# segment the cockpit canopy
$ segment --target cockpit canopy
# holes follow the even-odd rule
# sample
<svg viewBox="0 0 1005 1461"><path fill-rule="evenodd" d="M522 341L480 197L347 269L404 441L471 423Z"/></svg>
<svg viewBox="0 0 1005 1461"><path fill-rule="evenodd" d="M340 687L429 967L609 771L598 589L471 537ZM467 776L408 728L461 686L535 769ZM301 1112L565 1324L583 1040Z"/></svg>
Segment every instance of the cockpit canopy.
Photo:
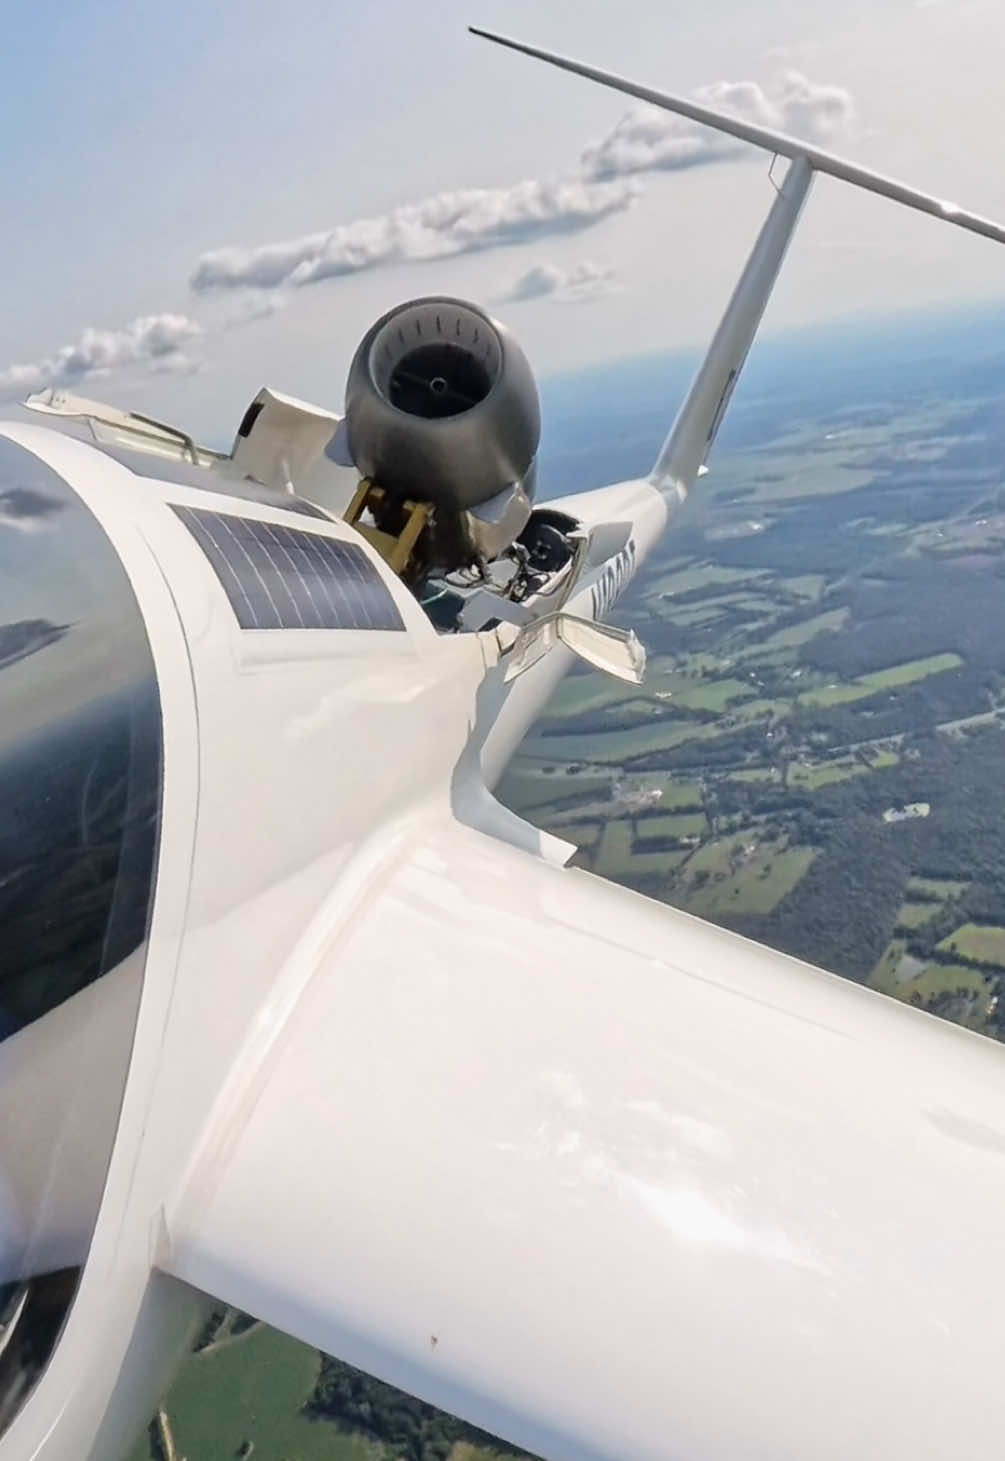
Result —
<svg viewBox="0 0 1005 1461"><path fill-rule="evenodd" d="M0 1141L0 1434L10 1421L46 1362L68 1311L96 1217L118 1120L141 988L160 822L162 749L160 705L154 664L142 615L118 554L91 510L69 484L31 452L0 435Z"/></svg>

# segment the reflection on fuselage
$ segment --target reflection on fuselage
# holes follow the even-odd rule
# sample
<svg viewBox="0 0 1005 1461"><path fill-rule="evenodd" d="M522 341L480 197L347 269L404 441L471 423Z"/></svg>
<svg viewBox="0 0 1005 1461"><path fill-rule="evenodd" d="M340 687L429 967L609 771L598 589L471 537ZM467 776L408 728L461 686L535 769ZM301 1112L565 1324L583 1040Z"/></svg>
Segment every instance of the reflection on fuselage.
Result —
<svg viewBox="0 0 1005 1461"><path fill-rule="evenodd" d="M155 699L144 686L137 694L101 701L0 758L0 926L4 931L0 956L0 1039L38 1018L122 960L144 937L158 815L159 776L133 776L135 751L145 743L153 750L157 769L158 710Z"/></svg>
<svg viewBox="0 0 1005 1461"><path fill-rule="evenodd" d="M70 626L53 624L41 619L28 619L0 625L0 670L61 639L68 631Z"/></svg>
<svg viewBox="0 0 1005 1461"><path fill-rule="evenodd" d="M0 1436L24 1404L58 1342L91 1241L118 1120L141 989L159 829L162 755L159 692L143 618L118 556L96 518L67 483L30 453L0 436L0 1145Z"/></svg>
<svg viewBox="0 0 1005 1461"><path fill-rule="evenodd" d="M77 1286L80 1269L72 1268L37 1277L26 1283L13 1283L0 1290L0 1436L11 1421L44 1367L57 1339Z"/></svg>

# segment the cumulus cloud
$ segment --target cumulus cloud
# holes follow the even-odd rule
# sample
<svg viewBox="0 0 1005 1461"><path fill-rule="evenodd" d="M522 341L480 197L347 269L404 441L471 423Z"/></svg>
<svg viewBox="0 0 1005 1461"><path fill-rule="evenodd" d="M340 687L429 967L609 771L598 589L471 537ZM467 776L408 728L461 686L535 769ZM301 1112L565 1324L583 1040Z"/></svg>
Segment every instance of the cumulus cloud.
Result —
<svg viewBox="0 0 1005 1461"><path fill-rule="evenodd" d="M586 148L570 172L549 180L525 180L509 186L445 191L374 217L357 219L302 237L256 246L218 248L199 257L189 283L197 295L229 296L235 303L206 324L208 334L235 329L280 310L295 289L385 266L445 258L582 232L629 208L641 190L636 175L708 165L749 149L709 129L649 106L630 110L603 139ZM49 385L66 387L129 365L151 372L185 372L198 368L185 349L204 329L185 314L164 313L140 317L118 330L85 329L79 339L34 362L15 364L0 372L0 398L23 395ZM852 96L843 88L814 82L790 69L767 89L754 82L720 82L695 93L701 102L824 145L847 128L853 116ZM585 262L568 269L540 263L517 278L504 298L511 301L550 297L565 301L595 299L615 287L611 270Z"/></svg>
<svg viewBox="0 0 1005 1461"><path fill-rule="evenodd" d="M599 298L613 291L615 277L613 269L583 260L567 269L557 265L544 263L533 266L517 279L501 298L501 302L521 302L550 297L563 302L579 302Z"/></svg>
<svg viewBox="0 0 1005 1461"><path fill-rule="evenodd" d="M575 175L548 181L524 181L508 187L440 193L415 204L404 205L378 217L358 220L297 239L255 247L225 247L202 255L190 280L196 292L237 288L272 289L301 286L353 274L382 265L443 258L587 229L606 217L629 208L637 192L625 181L594 181Z"/></svg>
<svg viewBox="0 0 1005 1461"><path fill-rule="evenodd" d="M189 283L196 293L247 290L262 296L389 265L442 258L513 245L592 228L603 219L629 208L638 192L632 174L698 166L719 161L743 150L742 145L712 130L654 108L641 107L626 114L605 138L584 150L575 169L553 180L526 180L510 186L443 192L374 217L358 219L301 237L257 246L231 246L212 250L199 257ZM745 118L822 144L846 129L853 112L851 95L841 87L813 82L791 69L766 89L752 81L716 83L695 93L700 101ZM253 304L233 325L260 316L265 307ZM543 286L538 282L538 293L559 292Z"/></svg>
<svg viewBox="0 0 1005 1461"><path fill-rule="evenodd" d="M584 178L606 183L643 172L680 170L721 161L749 151L745 144L687 119L648 105L628 111L603 139L584 150L580 161ZM815 83L796 71L788 71L768 90L751 81L717 83L697 91L695 100L754 124L786 132L812 143L826 145L848 129L855 113L851 94L839 86Z"/></svg>
<svg viewBox="0 0 1005 1461"><path fill-rule="evenodd" d="M124 366L140 364L151 372L184 372L194 369L194 363L185 353L185 347L202 333L200 326L183 314L164 313L139 317L123 328L116 330L85 329L77 341L63 346L52 355L32 363L13 365L0 373L0 395L15 396L38 390L48 385L68 386Z"/></svg>

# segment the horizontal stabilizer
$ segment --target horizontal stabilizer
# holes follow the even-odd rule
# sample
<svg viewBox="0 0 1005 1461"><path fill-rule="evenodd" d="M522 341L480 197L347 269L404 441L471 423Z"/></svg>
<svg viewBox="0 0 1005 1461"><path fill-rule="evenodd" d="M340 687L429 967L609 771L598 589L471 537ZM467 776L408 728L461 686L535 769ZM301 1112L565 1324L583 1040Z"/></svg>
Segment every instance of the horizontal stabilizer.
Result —
<svg viewBox="0 0 1005 1461"><path fill-rule="evenodd" d="M471 33L623 93L645 103L679 115L790 160L790 166L712 342L649 477L671 508L682 500L702 472L736 386L791 241L815 172L822 172L999 242L1005 242L1005 226L846 160L805 141L678 96L649 88L595 67L471 26Z"/></svg>
<svg viewBox="0 0 1005 1461"><path fill-rule="evenodd" d="M939 198L835 155L808 142L706 106L693 100L640 85L615 74L479 28L469 27L471 33L623 93L645 103L672 112L778 155L793 159L804 157L815 171L827 174L1000 243L1005 243L1005 226Z"/></svg>

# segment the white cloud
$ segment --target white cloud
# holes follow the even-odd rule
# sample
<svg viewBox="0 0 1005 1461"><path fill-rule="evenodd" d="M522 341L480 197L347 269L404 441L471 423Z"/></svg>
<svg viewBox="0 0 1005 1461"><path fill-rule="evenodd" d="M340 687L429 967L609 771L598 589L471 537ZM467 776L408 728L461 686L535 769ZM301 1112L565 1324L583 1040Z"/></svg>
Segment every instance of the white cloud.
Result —
<svg viewBox="0 0 1005 1461"><path fill-rule="evenodd" d="M597 181L609 181L648 171L673 171L717 162L744 153L755 154L744 144L704 126L655 107L641 106L628 111L605 137L585 150L580 161L584 176ZM697 101L762 126L786 132L809 142L827 145L849 128L855 111L850 93L841 87L813 82L797 71L788 71L767 91L754 82L720 82L697 91Z"/></svg>
<svg viewBox="0 0 1005 1461"><path fill-rule="evenodd" d="M263 290L305 285L357 273L380 265L440 258L532 241L544 237L581 231L630 206L637 192L633 186L622 181L598 182L574 175L550 181L524 181L508 187L440 193L415 204L406 204L378 217L358 220L294 240L255 247L228 247L205 253L198 262L190 282L196 292L243 287Z"/></svg>
<svg viewBox="0 0 1005 1461"><path fill-rule="evenodd" d="M629 111L606 137L583 152L575 169L554 180L525 180L510 186L440 193L371 218L358 219L294 239L254 246L232 246L212 250L199 257L189 283L195 292L253 289L258 295L352 275L384 265L438 259L587 230L605 218L629 208L637 193L631 174L704 165L734 155L742 145L707 128L651 107ZM766 90L754 82L720 82L699 91L697 97L712 106L816 142L826 142L849 125L853 109L850 94L840 87L812 82L797 71L788 71ZM531 271L525 287L537 294L556 293L566 285L549 288L545 279ZM258 306L241 319L258 317ZM584 279L579 288L599 287Z"/></svg>
<svg viewBox="0 0 1005 1461"><path fill-rule="evenodd" d="M232 330L275 315L285 308L287 301L286 295L279 291L250 290L239 295L232 307L227 310L220 321L220 328L224 330Z"/></svg>
<svg viewBox="0 0 1005 1461"><path fill-rule="evenodd" d="M13 365L0 373L0 394L11 397L38 390L48 385L65 386L129 365L140 364L152 372L182 372L194 369L194 364L183 348L202 333L200 326L184 315L163 313L139 317L123 328L116 330L85 329L77 341L63 346L52 355L32 363Z"/></svg>
<svg viewBox="0 0 1005 1461"><path fill-rule="evenodd" d="M599 298L613 291L615 277L613 269L587 261L582 261L567 269L557 265L544 263L533 266L517 278L501 298L501 302L513 303L545 298L550 298L565 302L579 302Z"/></svg>
<svg viewBox="0 0 1005 1461"><path fill-rule="evenodd" d="M185 349L197 337L236 329L281 310L294 289L388 265L440 259L586 231L630 207L641 189L636 174L708 165L747 149L709 129L652 107L629 111L603 139L584 150L574 170L551 180L525 180L509 186L446 191L369 218L358 219L298 238L256 246L219 248L201 255L189 281L196 294L230 295L235 304L201 325L184 314L143 315L119 330L84 329L79 339L36 361L15 364L0 372L0 397L20 396L49 385L66 386L131 365L149 373L190 371L198 368ZM852 96L841 87L816 83L792 69L766 89L754 82L719 82L695 93L707 105L825 144L847 128L853 116ZM616 288L612 270L586 261L567 268L542 262L517 277L503 297L509 302L547 298L567 302L596 299Z"/></svg>

